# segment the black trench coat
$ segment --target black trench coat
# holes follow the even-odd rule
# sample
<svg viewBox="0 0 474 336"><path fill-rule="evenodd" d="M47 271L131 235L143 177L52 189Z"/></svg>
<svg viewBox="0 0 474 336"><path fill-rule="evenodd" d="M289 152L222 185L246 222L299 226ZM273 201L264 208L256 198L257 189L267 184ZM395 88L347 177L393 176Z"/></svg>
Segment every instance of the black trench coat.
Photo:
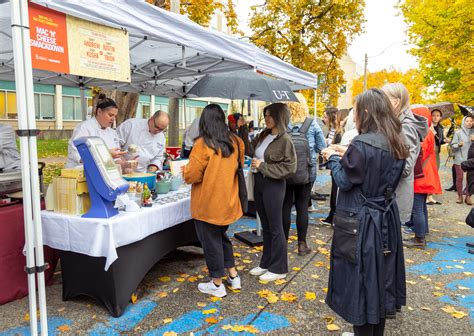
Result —
<svg viewBox="0 0 474 336"><path fill-rule="evenodd" d="M328 165L339 188L335 217L333 222L334 230L330 264L329 282L326 303L339 315L353 325L377 324L388 314L395 314L397 309L406 304L405 270L399 214L394 194L406 161L398 160L391 155L386 138L381 135L371 133L360 135L354 139L342 159L332 156L329 161Z"/></svg>
<svg viewBox="0 0 474 336"><path fill-rule="evenodd" d="M467 172L467 184L466 188L469 195L473 195L474 193L474 141L470 146L468 153L467 160L462 162L461 164L461 168L465 171Z"/></svg>

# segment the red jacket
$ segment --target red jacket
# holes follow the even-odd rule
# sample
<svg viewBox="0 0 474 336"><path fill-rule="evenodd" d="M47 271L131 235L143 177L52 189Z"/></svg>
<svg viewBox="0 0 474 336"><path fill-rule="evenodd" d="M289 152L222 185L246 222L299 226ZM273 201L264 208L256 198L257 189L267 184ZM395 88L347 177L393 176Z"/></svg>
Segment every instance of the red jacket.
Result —
<svg viewBox="0 0 474 336"><path fill-rule="evenodd" d="M423 140L421 147L423 151L422 157L424 177L420 178L414 180L414 192L421 194L441 194L442 192L441 184L437 167L435 151L435 141L434 134L429 130L428 134ZM417 115L426 118L428 121L428 125L430 128L432 123L431 114L428 108L422 105L417 105L416 107L412 107L412 112Z"/></svg>

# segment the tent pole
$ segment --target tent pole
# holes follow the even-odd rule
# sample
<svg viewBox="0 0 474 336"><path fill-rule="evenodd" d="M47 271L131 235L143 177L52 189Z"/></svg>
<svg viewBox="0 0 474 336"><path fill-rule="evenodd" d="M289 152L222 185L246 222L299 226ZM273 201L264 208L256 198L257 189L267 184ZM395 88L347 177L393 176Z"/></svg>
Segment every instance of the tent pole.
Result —
<svg viewBox="0 0 474 336"><path fill-rule="evenodd" d="M85 88L83 84L81 82L80 87L80 102L82 119L83 121L87 119L87 106L85 94Z"/></svg>
<svg viewBox="0 0 474 336"><path fill-rule="evenodd" d="M35 275L37 275L40 313L41 334L48 335L44 273L44 269L37 270L44 265L41 218L40 210L40 196L37 155L36 126L31 59L28 12L28 0L11 0L12 36L15 71L15 77L17 98L18 124L20 139L22 178L23 193L26 249L26 265L28 272L29 303L30 321L30 330L32 335L38 335L36 312L36 298Z"/></svg>
<svg viewBox="0 0 474 336"><path fill-rule="evenodd" d="M314 94L314 118L318 117L317 116L317 90L315 89L313 90Z"/></svg>

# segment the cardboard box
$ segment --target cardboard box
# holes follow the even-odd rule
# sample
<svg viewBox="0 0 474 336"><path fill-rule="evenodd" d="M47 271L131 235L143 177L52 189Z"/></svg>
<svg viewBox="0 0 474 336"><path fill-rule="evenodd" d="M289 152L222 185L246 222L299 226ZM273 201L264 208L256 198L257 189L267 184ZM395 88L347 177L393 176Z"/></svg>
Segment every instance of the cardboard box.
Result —
<svg viewBox="0 0 474 336"><path fill-rule="evenodd" d="M90 201L86 181L80 181L76 178L60 177L53 177L54 199L54 212L57 212L72 215L81 215L87 212L90 207Z"/></svg>
<svg viewBox="0 0 474 336"><path fill-rule="evenodd" d="M84 170L83 168L64 168L62 169L61 170L61 177L72 178L74 178L81 182L84 181L86 181L85 177Z"/></svg>

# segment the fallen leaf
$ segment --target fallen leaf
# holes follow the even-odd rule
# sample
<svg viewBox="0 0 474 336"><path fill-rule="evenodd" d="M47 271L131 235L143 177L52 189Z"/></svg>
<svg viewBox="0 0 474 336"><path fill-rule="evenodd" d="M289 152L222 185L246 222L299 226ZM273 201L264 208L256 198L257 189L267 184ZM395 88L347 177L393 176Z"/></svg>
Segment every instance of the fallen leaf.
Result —
<svg viewBox="0 0 474 336"><path fill-rule="evenodd" d="M177 278L176 281L179 282L183 282L187 279L181 277L179 278Z"/></svg>
<svg viewBox="0 0 474 336"><path fill-rule="evenodd" d="M164 332L163 335L164 336L177 336L179 335L175 332L169 331L168 332Z"/></svg>
<svg viewBox="0 0 474 336"><path fill-rule="evenodd" d="M455 311L454 307L450 306L446 306L440 309L447 313L451 314L455 312L456 310Z"/></svg>
<svg viewBox="0 0 474 336"><path fill-rule="evenodd" d="M417 282L409 280L406 280L406 283L409 284L413 285L417 284Z"/></svg>
<svg viewBox="0 0 474 336"><path fill-rule="evenodd" d="M30 321L30 317L29 313L26 313L24 316L24 320L26 321Z"/></svg>
<svg viewBox="0 0 474 336"><path fill-rule="evenodd" d="M270 281L260 280L259 279L259 283L264 284L268 284L269 282Z"/></svg>
<svg viewBox="0 0 474 336"><path fill-rule="evenodd" d="M414 261L410 259L405 259L405 262L408 263L414 263Z"/></svg>
<svg viewBox="0 0 474 336"><path fill-rule="evenodd" d="M326 263L319 261L315 263L314 266L318 267L322 267L326 265L324 264Z"/></svg>
<svg viewBox="0 0 474 336"><path fill-rule="evenodd" d="M235 258L240 258L241 256L241 254L239 253L234 252L233 255Z"/></svg>
<svg viewBox="0 0 474 336"><path fill-rule="evenodd" d="M204 310L201 312L205 315L213 314L213 313L217 312L217 309L215 308L211 308L213 309Z"/></svg>
<svg viewBox="0 0 474 336"><path fill-rule="evenodd" d="M209 317L205 319L205 322L209 324L214 324L218 323L218 319L215 317Z"/></svg>
<svg viewBox="0 0 474 336"><path fill-rule="evenodd" d="M444 295L444 293L440 292L433 292L432 294L436 297L440 297Z"/></svg>
<svg viewBox="0 0 474 336"><path fill-rule="evenodd" d="M224 330L229 330L235 332L248 332L254 334L258 333L260 331L253 326L249 325L225 325L220 328Z"/></svg>
<svg viewBox="0 0 474 336"><path fill-rule="evenodd" d="M293 302L297 300L297 296L295 294L291 293L282 293L280 299L283 301L289 302Z"/></svg>
<svg viewBox="0 0 474 336"><path fill-rule="evenodd" d="M237 268L236 269L240 271L244 270L245 266L240 265L235 267Z"/></svg>
<svg viewBox="0 0 474 336"><path fill-rule="evenodd" d="M223 300L221 299L223 298L215 297L214 296L210 298L210 301L215 302Z"/></svg>
<svg viewBox="0 0 474 336"><path fill-rule="evenodd" d="M196 276L190 276L187 280L192 283L198 280L198 277Z"/></svg>
<svg viewBox="0 0 474 336"><path fill-rule="evenodd" d="M326 242L319 239L315 240L315 243L319 245L326 245L327 243Z"/></svg>
<svg viewBox="0 0 474 336"><path fill-rule="evenodd" d="M273 282L277 285L280 285L285 283L288 282L284 279L279 279Z"/></svg>
<svg viewBox="0 0 474 336"><path fill-rule="evenodd" d="M321 289L326 293L328 292L328 288L327 287L325 288Z"/></svg>
<svg viewBox="0 0 474 336"><path fill-rule="evenodd" d="M340 330L340 327L338 325L334 324L329 324L326 326L329 331L336 331Z"/></svg>
<svg viewBox="0 0 474 336"><path fill-rule="evenodd" d="M174 293L175 293L179 291L179 288L176 288L171 291Z"/></svg>
<svg viewBox="0 0 474 336"><path fill-rule="evenodd" d="M137 296L134 292L131 297L131 300L132 304L136 304L135 303L137 300Z"/></svg>
<svg viewBox="0 0 474 336"><path fill-rule="evenodd" d="M457 288L461 290L469 290L470 288L469 287L461 286L458 285Z"/></svg>
<svg viewBox="0 0 474 336"><path fill-rule="evenodd" d="M172 322L174 320L171 318L165 318L164 320L163 318L163 323L167 324Z"/></svg>
<svg viewBox="0 0 474 336"><path fill-rule="evenodd" d="M452 266L446 265L445 267L448 269L452 269L454 267Z"/></svg>
<svg viewBox="0 0 474 336"><path fill-rule="evenodd" d="M316 274L314 274L310 276L312 277L310 278L317 279L319 278L319 275Z"/></svg>
<svg viewBox="0 0 474 336"><path fill-rule="evenodd" d="M63 307L58 309L57 308L57 312L61 312L65 310L67 308Z"/></svg>
<svg viewBox="0 0 474 336"><path fill-rule="evenodd" d="M260 305L256 307L259 309L263 309L266 307L264 306Z"/></svg>
<svg viewBox="0 0 474 336"><path fill-rule="evenodd" d="M305 298L308 300L315 300L316 298L316 294L313 292L306 292L305 294Z"/></svg>
<svg viewBox="0 0 474 336"><path fill-rule="evenodd" d="M202 308L206 306L208 304L199 302L198 301L197 306Z"/></svg>
<svg viewBox="0 0 474 336"><path fill-rule="evenodd" d="M460 265L454 265L454 267L460 269L464 269L464 267Z"/></svg>
<svg viewBox="0 0 474 336"><path fill-rule="evenodd" d="M413 311L415 309L409 306L406 308L410 311Z"/></svg>
<svg viewBox="0 0 474 336"><path fill-rule="evenodd" d="M266 298L267 301L272 304L278 302L279 298L277 297L279 296L273 293L269 295Z"/></svg>
<svg viewBox="0 0 474 336"><path fill-rule="evenodd" d="M298 267L293 267L292 270L295 271L299 271L302 269Z"/></svg>
<svg viewBox="0 0 474 336"><path fill-rule="evenodd" d="M172 279L168 276L163 276L159 278L158 277L159 281L164 282L168 282Z"/></svg>
<svg viewBox="0 0 474 336"><path fill-rule="evenodd" d="M462 273L469 276L473 274L472 272L464 272Z"/></svg>
<svg viewBox="0 0 474 336"><path fill-rule="evenodd" d="M245 260L242 260L242 262L248 264L252 263L252 260L247 259L243 259Z"/></svg>
<svg viewBox="0 0 474 336"><path fill-rule="evenodd" d="M160 298L164 298L168 296L168 293L166 292L161 292L156 295Z"/></svg>
<svg viewBox="0 0 474 336"><path fill-rule="evenodd" d="M62 326L58 326L57 329L58 330L61 332L66 332L71 331L71 328L67 325L60 325Z"/></svg>
<svg viewBox="0 0 474 336"><path fill-rule="evenodd" d="M459 319L461 319L469 315L467 315L467 314L461 311L457 311L451 314L451 315L456 318Z"/></svg>
<svg viewBox="0 0 474 336"><path fill-rule="evenodd" d="M422 307L419 309L426 311L431 311L431 308L427 307Z"/></svg>
<svg viewBox="0 0 474 336"><path fill-rule="evenodd" d="M318 251L322 254L324 255L328 255L329 253L329 251L325 248L318 247Z"/></svg>

